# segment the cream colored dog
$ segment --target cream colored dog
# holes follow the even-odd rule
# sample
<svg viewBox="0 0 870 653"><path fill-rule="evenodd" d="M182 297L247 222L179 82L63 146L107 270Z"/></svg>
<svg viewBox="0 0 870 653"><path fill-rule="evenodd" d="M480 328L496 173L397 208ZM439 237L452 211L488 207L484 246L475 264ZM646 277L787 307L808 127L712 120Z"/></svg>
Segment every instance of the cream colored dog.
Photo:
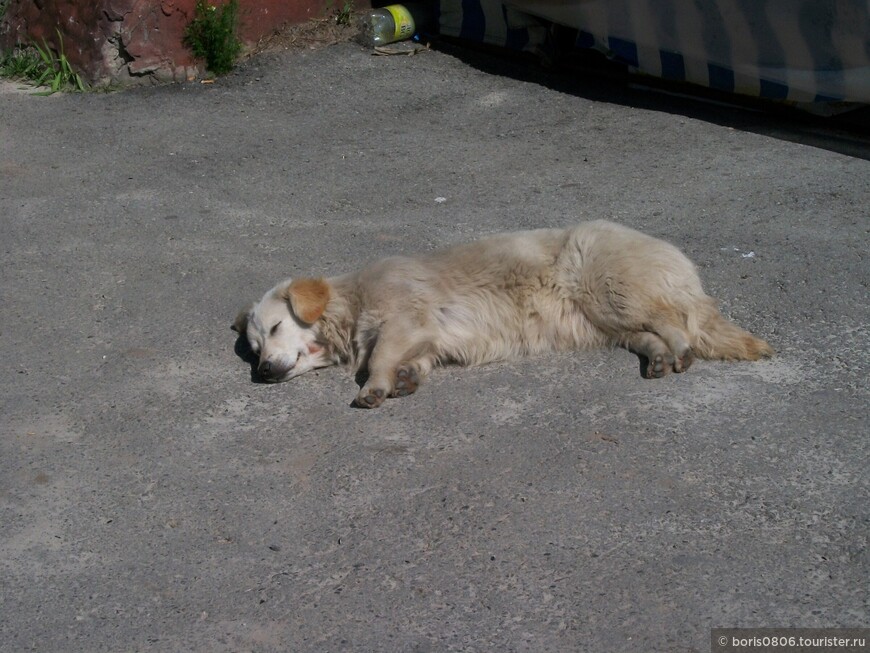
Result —
<svg viewBox="0 0 870 653"><path fill-rule="evenodd" d="M774 354L770 346L722 317L714 301L703 292L695 266L674 246L631 229L598 220L566 229L544 229L500 235L421 256L387 258L354 273L330 278L286 280L267 292L257 304L239 315L233 328L245 335L259 360L258 373L265 381L282 382L315 368L344 363L369 374L355 401L359 407L374 408L387 398L412 394L434 366L446 363L472 365L548 351L622 345L641 356L645 378L686 371L695 356L705 359L754 360Z"/></svg>

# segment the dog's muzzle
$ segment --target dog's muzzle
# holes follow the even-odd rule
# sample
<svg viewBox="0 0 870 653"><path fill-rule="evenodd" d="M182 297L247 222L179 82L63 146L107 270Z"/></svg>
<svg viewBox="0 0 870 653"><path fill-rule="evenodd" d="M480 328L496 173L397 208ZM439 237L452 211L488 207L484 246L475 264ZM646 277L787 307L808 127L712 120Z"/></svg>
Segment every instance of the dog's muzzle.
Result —
<svg viewBox="0 0 870 653"><path fill-rule="evenodd" d="M257 371L261 378L268 382L279 382L285 379L289 373L293 370L296 364L296 360L277 360L274 359L261 361L258 366Z"/></svg>

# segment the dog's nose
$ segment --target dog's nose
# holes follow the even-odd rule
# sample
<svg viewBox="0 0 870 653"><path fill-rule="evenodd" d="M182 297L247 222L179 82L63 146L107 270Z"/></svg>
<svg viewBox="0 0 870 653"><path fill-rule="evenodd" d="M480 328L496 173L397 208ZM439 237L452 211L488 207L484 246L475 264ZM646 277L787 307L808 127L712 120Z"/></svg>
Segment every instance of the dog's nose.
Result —
<svg viewBox="0 0 870 653"><path fill-rule="evenodd" d="M272 375L272 363L267 360L259 363L258 368L258 373L265 378L270 378Z"/></svg>
<svg viewBox="0 0 870 653"><path fill-rule="evenodd" d="M285 361L265 360L260 362L257 369L258 373L264 380L271 381L279 379L285 375L295 367L295 361Z"/></svg>

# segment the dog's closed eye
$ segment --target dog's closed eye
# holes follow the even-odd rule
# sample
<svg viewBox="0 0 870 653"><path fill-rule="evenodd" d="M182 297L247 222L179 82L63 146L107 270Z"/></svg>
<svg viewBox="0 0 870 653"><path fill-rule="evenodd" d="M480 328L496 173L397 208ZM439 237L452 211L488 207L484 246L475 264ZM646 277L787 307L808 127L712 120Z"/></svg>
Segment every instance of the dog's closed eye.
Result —
<svg viewBox="0 0 870 653"><path fill-rule="evenodd" d="M270 335L275 335L282 321L280 321L274 325L270 330Z"/></svg>

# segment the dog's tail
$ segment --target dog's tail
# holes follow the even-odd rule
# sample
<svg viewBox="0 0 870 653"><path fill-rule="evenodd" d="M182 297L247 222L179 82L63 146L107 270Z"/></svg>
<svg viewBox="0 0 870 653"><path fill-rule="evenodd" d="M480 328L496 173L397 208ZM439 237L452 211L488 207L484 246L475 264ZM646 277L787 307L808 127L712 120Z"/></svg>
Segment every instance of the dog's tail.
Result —
<svg viewBox="0 0 870 653"><path fill-rule="evenodd" d="M708 298L697 315L697 330L693 329L692 346L695 355L703 359L734 361L745 360L753 361L772 356L775 352L768 343L754 336L722 316L713 299Z"/></svg>

